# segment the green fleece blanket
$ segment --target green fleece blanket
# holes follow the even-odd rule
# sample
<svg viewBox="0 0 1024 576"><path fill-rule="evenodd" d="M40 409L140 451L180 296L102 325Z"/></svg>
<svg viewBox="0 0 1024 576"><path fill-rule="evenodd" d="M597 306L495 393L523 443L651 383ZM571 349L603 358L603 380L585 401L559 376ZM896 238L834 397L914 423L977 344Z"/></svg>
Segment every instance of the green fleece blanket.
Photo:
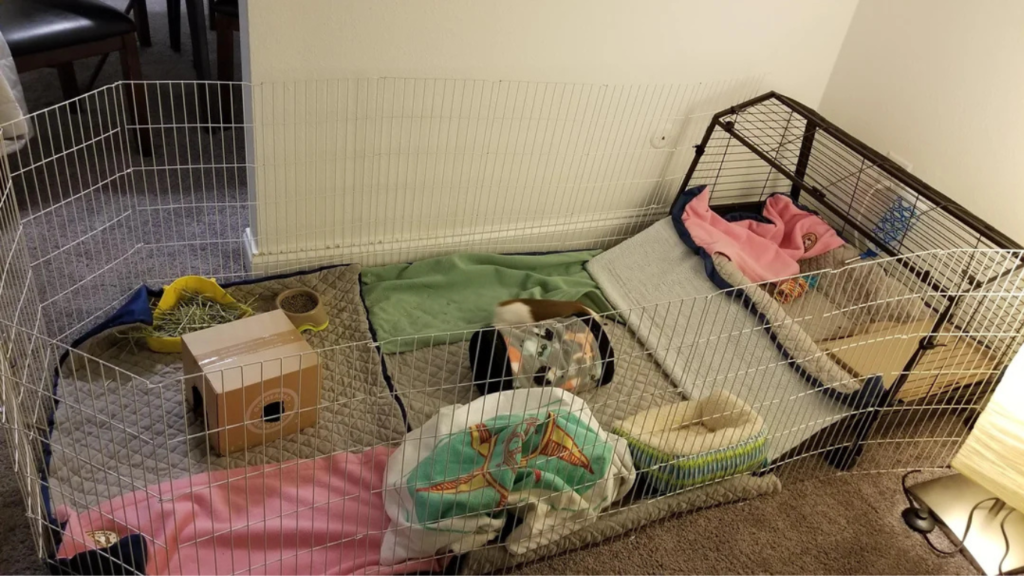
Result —
<svg viewBox="0 0 1024 576"><path fill-rule="evenodd" d="M595 250L530 256L486 254L463 254L429 259L412 263L362 269L363 297L373 326L384 353L409 351L424 347L468 340L474 331L491 323L496 303L512 298L539 298L578 301L600 314L612 310L597 285L582 266L601 251ZM434 339L408 337L435 333L451 333Z"/></svg>

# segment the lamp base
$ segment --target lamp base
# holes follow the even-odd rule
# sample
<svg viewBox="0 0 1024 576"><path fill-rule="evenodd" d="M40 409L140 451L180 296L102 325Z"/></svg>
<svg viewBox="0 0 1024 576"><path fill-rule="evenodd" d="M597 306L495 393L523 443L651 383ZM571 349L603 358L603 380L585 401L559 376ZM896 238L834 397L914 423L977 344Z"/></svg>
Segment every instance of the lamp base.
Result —
<svg viewBox="0 0 1024 576"><path fill-rule="evenodd" d="M919 507L909 507L903 510L902 515L904 521L908 527L917 532L925 534L932 532L936 527L936 521L928 509Z"/></svg>
<svg viewBox="0 0 1024 576"><path fill-rule="evenodd" d="M963 549L964 555L986 574L994 575L999 573L999 563L1007 549L999 524L1006 518L1005 526L1009 544L1009 553L1003 565L1003 571L1007 574L1020 573L1024 568L1024 513L1012 513L1013 509L999 502L988 502L978 507L974 514L970 529L965 539ZM937 521L954 545L960 545L959 538L963 537L969 515L973 507L984 499L995 498L994 494L961 474L954 474L909 487L916 501L926 508L927 516ZM918 521L918 508L910 508L903 512L904 519L914 530L922 531L914 526L926 526L928 521ZM907 520L909 514L913 520Z"/></svg>

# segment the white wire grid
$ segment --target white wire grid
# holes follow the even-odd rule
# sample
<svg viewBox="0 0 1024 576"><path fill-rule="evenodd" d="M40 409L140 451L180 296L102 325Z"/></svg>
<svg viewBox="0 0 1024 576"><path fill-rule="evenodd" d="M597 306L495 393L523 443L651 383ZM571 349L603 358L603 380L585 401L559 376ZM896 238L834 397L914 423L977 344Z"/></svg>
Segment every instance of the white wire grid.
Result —
<svg viewBox="0 0 1024 576"><path fill-rule="evenodd" d="M51 517L40 493L44 482L54 497L80 513L106 499L176 478L169 454L184 447L186 476L216 468L204 431L174 431L173 420L189 412L180 377L161 381L114 360L133 354L126 348L113 357L93 357L68 346L72 339L110 314L140 284L160 285L187 273L241 280L269 272L290 272L341 261L379 264L465 251L516 252L610 247L663 217L710 113L756 92L756 81L673 87L606 87L461 81L357 80L290 85L252 86L184 83L144 83L152 126L137 127L121 86L106 88L32 116L40 137L4 158L2 212L4 269L0 295L6 362L1 364L5 432L41 555L52 553ZM1022 283L1019 251L943 248L822 273L837 284L859 267L876 267L904 290L836 307L806 308L797 316L767 321L772 333L812 323L827 327L854 313L884 324L894 302L917 299L927 305L885 339L936 342L930 361L908 366L879 357L879 366L900 365L890 379L918 385L916 398L858 410L831 400L836 414L823 422L790 410L791 423L772 423L768 443L811 437L772 461L769 470L787 483L835 472L814 454L856 459L858 471L944 467L968 432L964 423L979 407L1020 345ZM752 306L742 295L774 288L767 285L616 311L606 324L638 317L669 317L675 331L700 334L683 348L660 350L657 341L624 328L617 349L615 386L630 382L636 391L587 400L594 413L628 415L682 396L653 384L681 370L690 386L707 391L725 382L750 393L752 409L798 403L801 398L773 393L773 384L794 369L782 356L750 358L745 354L767 333L724 321L729 306ZM369 438L320 430L279 440L277 452L244 450L238 462L268 465L290 454L317 457L401 442L404 426L394 420L392 393L385 387L375 394L319 401L314 409L323 414L356 413L381 424ZM104 470L102 486L63 485L57 495L44 477L44 448L97 468L104 459L74 444L54 445L47 422L58 400L62 411L90 416L121 450L116 459L128 467ZM444 378L422 380L403 393L430 398L433 410L473 393L466 352L447 351L433 358ZM174 399L161 410L163 438L140 438L139 398L168 390ZM379 344L365 340L316 350L321 365L349 366ZM681 495L656 495L643 484L628 499L599 512L597 520ZM216 571L278 570L285 565L234 560ZM462 341L466 334L448 333L414 337L430 347ZM344 542L334 541L292 551L286 562ZM667 149L652 148L650 141L664 132L676 139ZM54 390L54 368L64 367L62 382L83 383ZM947 321L912 330L947 307ZM517 559L502 556L490 569L510 569ZM938 282L924 283L910 270L928 270ZM850 384L870 375L850 373L850 381L822 382L827 386ZM237 124L244 104L258 121ZM131 467L140 456L166 465ZM145 137L152 138L153 156L140 155ZM579 529L596 521L586 514L572 521ZM673 352L673 365L659 364L658 353ZM226 533L209 533L202 538L219 543ZM798 363L830 355L822 348ZM397 381L408 375L394 366L389 376ZM994 280L978 287L979 269ZM58 430L67 439L90 431ZM381 379L379 362L365 377ZM803 396L820 396L809 384ZM227 532L252 528L243 522Z"/></svg>

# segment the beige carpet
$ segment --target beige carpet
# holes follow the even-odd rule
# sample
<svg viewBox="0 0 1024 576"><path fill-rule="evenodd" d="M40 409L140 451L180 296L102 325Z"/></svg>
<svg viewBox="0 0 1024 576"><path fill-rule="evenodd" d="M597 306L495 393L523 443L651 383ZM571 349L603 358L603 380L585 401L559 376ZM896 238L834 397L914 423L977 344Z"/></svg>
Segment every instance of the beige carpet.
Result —
<svg viewBox="0 0 1024 576"><path fill-rule="evenodd" d="M709 509L662 522L601 546L525 566L517 574L944 574L980 574L961 554L944 557L933 552L919 536L905 527L899 513L906 505L900 489L901 473L883 473L846 475L809 481L785 487L782 493L739 504ZM931 535L938 546L948 549L952 546L938 534Z"/></svg>
<svg viewBox="0 0 1024 576"><path fill-rule="evenodd" d="M12 463L5 433L0 435L0 536L0 574L49 574L42 563L36 556L35 547L29 528L29 521L26 517L25 507L16 480L11 473Z"/></svg>

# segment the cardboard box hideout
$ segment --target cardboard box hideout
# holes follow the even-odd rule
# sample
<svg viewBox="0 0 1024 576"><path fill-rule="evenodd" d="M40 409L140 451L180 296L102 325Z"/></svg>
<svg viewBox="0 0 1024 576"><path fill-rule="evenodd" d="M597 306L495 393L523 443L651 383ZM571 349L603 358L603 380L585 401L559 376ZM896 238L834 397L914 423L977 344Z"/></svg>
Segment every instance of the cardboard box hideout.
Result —
<svg viewBox="0 0 1024 576"><path fill-rule="evenodd" d="M321 382L319 358L283 312L275 310L182 336L182 356L187 400L194 410L204 415L211 448L222 455L265 443L315 425L317 421Z"/></svg>

